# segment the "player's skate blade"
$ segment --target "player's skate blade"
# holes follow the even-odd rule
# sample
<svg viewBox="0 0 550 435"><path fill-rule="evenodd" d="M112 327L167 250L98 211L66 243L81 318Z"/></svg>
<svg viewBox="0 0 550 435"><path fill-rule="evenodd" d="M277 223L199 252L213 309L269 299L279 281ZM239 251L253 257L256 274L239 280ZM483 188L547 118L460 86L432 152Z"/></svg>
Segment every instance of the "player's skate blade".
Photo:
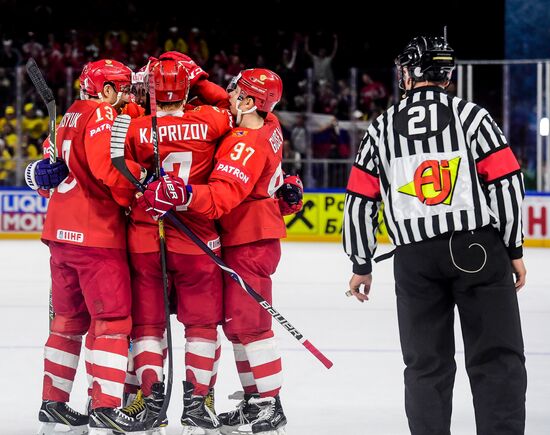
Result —
<svg viewBox="0 0 550 435"><path fill-rule="evenodd" d="M233 428L222 428L221 434L224 435L286 435L286 431L285 427L281 427L275 430L260 432L256 433L252 432L251 425L244 425L239 427Z"/></svg>
<svg viewBox="0 0 550 435"><path fill-rule="evenodd" d="M109 428L89 428L87 434L90 435L152 435L154 434L148 431L133 431L123 432L119 431Z"/></svg>
<svg viewBox="0 0 550 435"><path fill-rule="evenodd" d="M68 426L60 424L53 422L45 422L41 424L37 435L84 435L89 434L88 429L88 425L79 426L75 426L69 427L69 430L67 430Z"/></svg>
<svg viewBox="0 0 550 435"><path fill-rule="evenodd" d="M188 426L183 428L181 435L221 435L221 432L217 429L208 429L197 427L190 427Z"/></svg>

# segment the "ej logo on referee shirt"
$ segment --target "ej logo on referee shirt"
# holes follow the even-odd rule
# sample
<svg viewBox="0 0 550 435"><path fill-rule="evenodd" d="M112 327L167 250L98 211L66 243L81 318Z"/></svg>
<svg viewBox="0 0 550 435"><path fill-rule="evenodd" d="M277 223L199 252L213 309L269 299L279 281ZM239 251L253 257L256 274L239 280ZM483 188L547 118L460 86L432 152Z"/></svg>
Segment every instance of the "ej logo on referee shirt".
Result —
<svg viewBox="0 0 550 435"><path fill-rule="evenodd" d="M451 203L461 158L457 157L450 160L428 160L421 163L415 170L413 180L397 189L399 192L407 195L416 196L423 204L432 206L441 204L450 205Z"/></svg>

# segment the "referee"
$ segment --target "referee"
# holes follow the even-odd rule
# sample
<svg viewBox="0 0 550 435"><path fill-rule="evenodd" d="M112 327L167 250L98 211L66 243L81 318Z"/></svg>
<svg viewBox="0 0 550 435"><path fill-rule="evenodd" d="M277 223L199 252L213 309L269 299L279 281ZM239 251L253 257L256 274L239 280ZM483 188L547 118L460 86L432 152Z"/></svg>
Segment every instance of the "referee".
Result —
<svg viewBox="0 0 550 435"><path fill-rule="evenodd" d="M406 91L404 98L372 122L361 143L348 182L344 213L343 244L354 266L348 294L367 301L371 285L371 259L374 255L380 202L384 203L383 213L389 236L395 246L394 270L400 338L404 362L405 404L411 435L449 435L455 374L454 307L458 307L465 350L465 361L472 391L478 435L524 435L526 378L524 350L516 292L525 284L526 270L523 263L521 209L524 187L519 165L502 132L484 108L445 93L455 66L454 53L444 37L417 37L410 42L396 60L401 88Z"/></svg>

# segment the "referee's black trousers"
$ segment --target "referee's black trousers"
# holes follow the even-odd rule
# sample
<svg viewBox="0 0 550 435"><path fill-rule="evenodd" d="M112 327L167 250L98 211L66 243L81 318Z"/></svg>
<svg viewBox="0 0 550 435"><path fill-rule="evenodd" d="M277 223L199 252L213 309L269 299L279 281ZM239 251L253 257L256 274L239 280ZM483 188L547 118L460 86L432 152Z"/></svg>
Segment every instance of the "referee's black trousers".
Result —
<svg viewBox="0 0 550 435"><path fill-rule="evenodd" d="M449 435L452 405L452 394L455 375L454 306L458 308L465 351L465 362L472 393L478 435L523 435L525 424L525 398L527 378L519 312L510 261L497 233L491 226L473 231L457 232L426 241L398 247L395 252L394 267L400 337L403 356L406 367L404 374L406 411L412 435ZM468 270L477 272L469 273L459 269Z"/></svg>

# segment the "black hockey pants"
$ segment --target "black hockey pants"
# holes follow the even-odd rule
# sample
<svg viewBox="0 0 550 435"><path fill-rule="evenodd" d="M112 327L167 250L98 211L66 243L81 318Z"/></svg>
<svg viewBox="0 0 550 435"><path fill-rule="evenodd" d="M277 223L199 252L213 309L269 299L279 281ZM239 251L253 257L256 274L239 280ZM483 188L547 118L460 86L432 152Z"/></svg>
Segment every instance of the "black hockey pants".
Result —
<svg viewBox="0 0 550 435"><path fill-rule="evenodd" d="M465 351L465 362L472 393L478 435L524 435L526 376L523 343L518 305L509 258L497 232L490 226L473 231L457 232L419 243L397 247L394 262L399 327L402 351L406 368L404 374L406 411L412 435L449 435L452 404L452 393L455 375L454 306L458 308ZM479 270L472 274L459 269L473 271Z"/></svg>

